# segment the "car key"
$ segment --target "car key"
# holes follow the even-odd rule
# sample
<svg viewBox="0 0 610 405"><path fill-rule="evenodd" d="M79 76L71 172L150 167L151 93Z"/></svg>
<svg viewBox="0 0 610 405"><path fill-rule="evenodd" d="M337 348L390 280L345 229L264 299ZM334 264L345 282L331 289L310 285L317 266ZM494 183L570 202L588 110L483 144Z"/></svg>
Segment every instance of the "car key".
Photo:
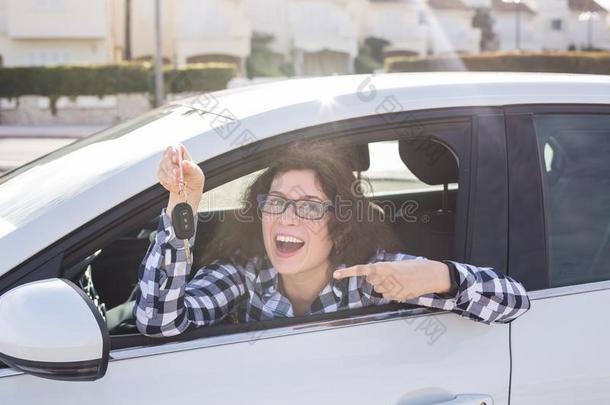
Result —
<svg viewBox="0 0 610 405"><path fill-rule="evenodd" d="M194 235L193 212L191 207L187 202L183 202L176 204L172 211L172 224L174 228L177 239L184 239L185 241L189 239Z"/></svg>
<svg viewBox="0 0 610 405"><path fill-rule="evenodd" d="M179 189L179 194L183 195L185 201L177 204L172 211L172 224L177 238L183 240L186 256L187 263L192 264L192 259L190 250L189 239L195 234L193 211L191 207L188 203L182 168L182 161L179 155L180 176Z"/></svg>

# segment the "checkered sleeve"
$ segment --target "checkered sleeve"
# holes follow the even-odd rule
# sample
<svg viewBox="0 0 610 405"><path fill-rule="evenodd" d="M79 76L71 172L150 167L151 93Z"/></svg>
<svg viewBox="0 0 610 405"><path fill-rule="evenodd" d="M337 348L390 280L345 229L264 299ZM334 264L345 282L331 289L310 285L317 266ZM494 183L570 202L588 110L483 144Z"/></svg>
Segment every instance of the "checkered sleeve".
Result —
<svg viewBox="0 0 610 405"><path fill-rule="evenodd" d="M245 291L242 274L234 264L212 264L199 269L191 281L186 282L192 266L186 261L184 241L177 239L169 217L164 208L161 214L155 239L151 243L139 269L138 280L139 289L134 310L137 328L143 334L151 336L171 336L179 334L192 327L212 324L223 319L233 308ZM192 250L195 235L189 241Z"/></svg>
<svg viewBox="0 0 610 405"><path fill-rule="evenodd" d="M508 323L525 313L530 307L530 302L526 290L520 282L489 267L482 267L450 261L446 261L454 266L459 276L458 289L454 297L437 294L428 294L405 301L406 303L452 311L460 315L486 324L495 323ZM375 261L423 260L427 259L400 253L395 254L382 252L377 256ZM381 304L390 302L375 291L370 283L363 283L363 293L370 299L372 304Z"/></svg>

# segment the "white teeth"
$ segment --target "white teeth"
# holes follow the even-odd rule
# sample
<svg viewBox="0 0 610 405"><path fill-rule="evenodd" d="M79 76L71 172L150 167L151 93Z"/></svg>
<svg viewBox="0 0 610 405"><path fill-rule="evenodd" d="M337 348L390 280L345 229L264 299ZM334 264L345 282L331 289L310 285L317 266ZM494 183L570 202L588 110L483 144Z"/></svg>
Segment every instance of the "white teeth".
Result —
<svg viewBox="0 0 610 405"><path fill-rule="evenodd" d="M295 237L291 236L283 235L276 235L276 241L283 242L302 243L304 243L304 241Z"/></svg>

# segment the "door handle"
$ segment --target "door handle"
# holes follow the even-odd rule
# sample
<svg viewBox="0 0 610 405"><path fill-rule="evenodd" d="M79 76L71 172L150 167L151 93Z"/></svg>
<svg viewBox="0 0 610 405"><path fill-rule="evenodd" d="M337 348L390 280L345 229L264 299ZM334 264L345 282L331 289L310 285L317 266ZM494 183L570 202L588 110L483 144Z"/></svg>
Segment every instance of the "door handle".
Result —
<svg viewBox="0 0 610 405"><path fill-rule="evenodd" d="M493 400L491 396L482 394L461 394L463 395L458 395L453 399L446 401L435 403L438 405L493 405Z"/></svg>

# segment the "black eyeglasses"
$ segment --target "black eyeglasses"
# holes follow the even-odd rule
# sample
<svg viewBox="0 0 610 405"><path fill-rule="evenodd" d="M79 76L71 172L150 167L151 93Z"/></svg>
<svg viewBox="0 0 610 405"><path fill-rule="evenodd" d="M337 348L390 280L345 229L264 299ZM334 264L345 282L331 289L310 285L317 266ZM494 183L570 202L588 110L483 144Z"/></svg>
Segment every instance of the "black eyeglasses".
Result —
<svg viewBox="0 0 610 405"><path fill-rule="evenodd" d="M277 215L284 213L287 208L290 204L294 204L295 208L295 212L298 217L309 220L318 220L322 218L326 211L335 208L329 203L303 199L296 200L290 199L275 195L263 194L257 195L258 206L261 211L268 214Z"/></svg>

